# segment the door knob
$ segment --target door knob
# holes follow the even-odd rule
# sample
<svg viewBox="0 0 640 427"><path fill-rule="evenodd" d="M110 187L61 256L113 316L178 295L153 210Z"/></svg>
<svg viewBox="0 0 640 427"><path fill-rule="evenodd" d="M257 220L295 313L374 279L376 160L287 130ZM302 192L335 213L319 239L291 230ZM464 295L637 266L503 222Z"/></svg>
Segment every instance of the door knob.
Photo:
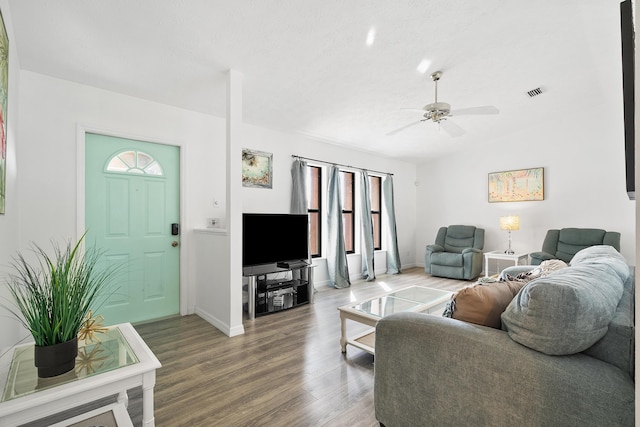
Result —
<svg viewBox="0 0 640 427"><path fill-rule="evenodd" d="M174 241L171 243L172 247L176 247L180 244L176 241Z"/></svg>

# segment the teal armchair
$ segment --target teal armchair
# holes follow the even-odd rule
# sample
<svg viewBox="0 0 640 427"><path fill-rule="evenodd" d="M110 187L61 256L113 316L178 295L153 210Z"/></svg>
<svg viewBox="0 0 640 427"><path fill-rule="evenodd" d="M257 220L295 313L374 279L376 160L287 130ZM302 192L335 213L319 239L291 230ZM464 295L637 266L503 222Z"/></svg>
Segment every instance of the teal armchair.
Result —
<svg viewBox="0 0 640 427"><path fill-rule="evenodd" d="M484 229L466 225L451 225L447 227L441 227L437 234L435 244L426 246L425 261L425 272L440 277L467 280L472 280L480 275L483 265Z"/></svg>
<svg viewBox="0 0 640 427"><path fill-rule="evenodd" d="M553 259L559 259L569 264L575 254L581 250L587 247L599 245L610 245L620 252L620 233L616 232L610 232L600 229L578 228L565 228L561 229L554 229L548 230L541 251L530 253L531 265L538 265L543 261Z"/></svg>

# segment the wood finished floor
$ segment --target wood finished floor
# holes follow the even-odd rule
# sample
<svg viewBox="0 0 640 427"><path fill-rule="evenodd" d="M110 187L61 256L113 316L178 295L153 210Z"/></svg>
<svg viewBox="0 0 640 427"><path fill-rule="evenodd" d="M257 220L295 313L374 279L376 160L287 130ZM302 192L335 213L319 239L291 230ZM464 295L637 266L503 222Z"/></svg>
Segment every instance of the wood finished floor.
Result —
<svg viewBox="0 0 640 427"><path fill-rule="evenodd" d="M454 291L470 282L431 277L420 268L412 268L398 275L382 275L372 282L356 281L347 289L320 288L315 295L315 303L260 317L253 321L244 320L245 335L230 338L196 315L172 318L136 326L137 330L163 365L158 371L155 392L155 417L157 426L376 426L373 403L373 356L349 345L345 356L340 351L340 322L337 307L410 285L418 285ZM364 326L348 321L347 328L349 334L363 330Z"/></svg>

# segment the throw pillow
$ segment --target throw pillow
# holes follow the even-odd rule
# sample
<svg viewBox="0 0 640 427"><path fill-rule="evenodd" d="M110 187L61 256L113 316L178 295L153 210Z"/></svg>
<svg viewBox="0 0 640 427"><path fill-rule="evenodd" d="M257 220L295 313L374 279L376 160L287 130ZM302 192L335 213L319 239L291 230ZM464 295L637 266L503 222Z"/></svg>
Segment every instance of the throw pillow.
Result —
<svg viewBox="0 0 640 427"><path fill-rule="evenodd" d="M512 301L502 315L502 322L510 337L521 344L549 355L562 355L578 353L590 347L605 335L623 291L623 282L615 271L606 262L573 266L562 269L547 276L529 282Z"/></svg>
<svg viewBox="0 0 640 427"><path fill-rule="evenodd" d="M500 281L502 282L484 283L479 283L465 287L454 294L448 308L448 317L472 323L491 327L501 329L501 315L517 293L527 283L516 281Z"/></svg>
<svg viewBox="0 0 640 427"><path fill-rule="evenodd" d="M606 264L613 269L623 282L626 281L630 274L628 265L625 258L614 248L612 246L604 245L599 245L586 248L576 253L571 262L572 266L591 264Z"/></svg>

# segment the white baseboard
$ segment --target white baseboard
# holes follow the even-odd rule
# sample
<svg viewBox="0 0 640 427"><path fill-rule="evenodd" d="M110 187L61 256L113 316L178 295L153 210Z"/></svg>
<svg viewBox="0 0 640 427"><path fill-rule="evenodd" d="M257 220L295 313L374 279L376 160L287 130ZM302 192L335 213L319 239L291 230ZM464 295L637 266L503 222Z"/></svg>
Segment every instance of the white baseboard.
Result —
<svg viewBox="0 0 640 427"><path fill-rule="evenodd" d="M333 289L330 283L330 280L323 280L321 281L314 281L314 286L318 292L327 289ZM376 271L375 270L376 277L387 274L387 269L381 269ZM350 275L350 280L353 281L362 279L361 273L358 274ZM419 266L415 264L408 264L406 265L402 265L402 269L406 269L411 268Z"/></svg>
<svg viewBox="0 0 640 427"><path fill-rule="evenodd" d="M314 285L316 288L317 289L321 287L330 287L330 282L329 280L325 280L323 281L314 281Z"/></svg>
<svg viewBox="0 0 640 427"><path fill-rule="evenodd" d="M197 315L218 329L228 336L231 337L244 334L244 329L243 325L232 327L209 313L201 309L196 308L195 314Z"/></svg>

